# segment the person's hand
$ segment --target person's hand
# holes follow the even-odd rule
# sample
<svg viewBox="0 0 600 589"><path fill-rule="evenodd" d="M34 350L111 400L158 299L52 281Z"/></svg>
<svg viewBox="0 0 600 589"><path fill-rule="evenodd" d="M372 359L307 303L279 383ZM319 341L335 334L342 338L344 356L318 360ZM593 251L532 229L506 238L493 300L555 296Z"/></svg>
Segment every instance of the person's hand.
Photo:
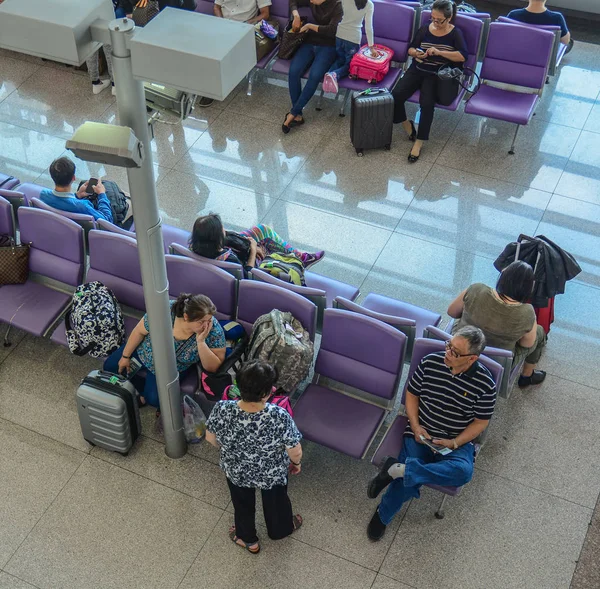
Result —
<svg viewBox="0 0 600 589"><path fill-rule="evenodd" d="M148 2L148 0L139 0L137 4L136 5L137 8L144 8L147 6Z"/></svg>
<svg viewBox="0 0 600 589"><path fill-rule="evenodd" d="M267 252L265 247L261 245L262 246L257 246L257 257L264 259L266 256L267 258Z"/></svg>
<svg viewBox="0 0 600 589"><path fill-rule="evenodd" d="M295 32L299 32L302 26L301 19L299 15L295 15L293 19L292 24L292 31Z"/></svg>
<svg viewBox="0 0 600 589"><path fill-rule="evenodd" d="M305 33L312 30L315 31L317 30L317 26L311 23L307 23L300 28L300 33Z"/></svg>
<svg viewBox="0 0 600 589"><path fill-rule="evenodd" d="M131 370L131 363L129 358L127 358L121 357L121 358L118 363L118 373L126 376Z"/></svg>
<svg viewBox="0 0 600 589"><path fill-rule="evenodd" d="M252 254L256 254L257 250L257 243L254 239L250 237L246 237L249 243L250 253Z"/></svg>
<svg viewBox="0 0 600 589"><path fill-rule="evenodd" d="M126 18L131 19L133 18L133 14L132 13L130 14L126 14Z"/></svg>
<svg viewBox="0 0 600 589"><path fill-rule="evenodd" d="M89 197L87 193L87 189L89 181L85 181L78 190L75 196L79 199L85 199Z"/></svg>
<svg viewBox="0 0 600 589"><path fill-rule="evenodd" d="M208 336L212 328L212 320L208 322L207 323L201 332L197 333L197 338L200 342L204 342L205 340Z"/></svg>
<svg viewBox="0 0 600 589"><path fill-rule="evenodd" d="M455 443L453 439L443 439L435 438L431 441L436 445L443 446L452 450L456 449L455 448Z"/></svg>
<svg viewBox="0 0 600 589"><path fill-rule="evenodd" d="M421 440L421 436L425 437L426 439L431 440L431 437L427 432L422 426L418 425L419 426L413 427L411 425L411 429L412 429L415 436L416 441L421 444L423 443Z"/></svg>
<svg viewBox="0 0 600 589"><path fill-rule="evenodd" d="M97 184L92 187L92 189L96 195L105 194L106 190L100 178L99 177Z"/></svg>
<svg viewBox="0 0 600 589"><path fill-rule="evenodd" d="M302 464L296 465L290 462L289 469L290 474L295 475L301 474L300 473Z"/></svg>
<svg viewBox="0 0 600 589"><path fill-rule="evenodd" d="M373 46L369 47L369 55L374 58L377 58L378 56L378 52Z"/></svg>
<svg viewBox="0 0 600 589"><path fill-rule="evenodd" d="M427 53L419 49L416 49L416 57L420 59L424 59L427 55Z"/></svg>
<svg viewBox="0 0 600 589"><path fill-rule="evenodd" d="M434 47L431 47L427 49L426 54L428 56L433 56L440 55L440 50Z"/></svg>

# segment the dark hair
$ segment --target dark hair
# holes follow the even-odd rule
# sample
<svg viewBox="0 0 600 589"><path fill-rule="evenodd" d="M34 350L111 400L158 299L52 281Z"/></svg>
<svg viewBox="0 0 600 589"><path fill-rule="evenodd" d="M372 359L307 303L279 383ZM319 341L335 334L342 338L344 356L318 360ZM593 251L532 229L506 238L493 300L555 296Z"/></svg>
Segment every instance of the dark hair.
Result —
<svg viewBox="0 0 600 589"><path fill-rule="evenodd" d="M249 403L262 401L271 391L278 378L278 373L277 368L267 362L259 360L252 360L244 364L237 373L236 378L236 382L242 400Z"/></svg>
<svg viewBox="0 0 600 589"><path fill-rule="evenodd" d="M450 18L450 23L454 23L457 12L457 7L455 3L451 0L436 0L431 7L432 12L435 10L442 13L446 19Z"/></svg>
<svg viewBox="0 0 600 589"><path fill-rule="evenodd" d="M184 314L187 314L189 321L196 321L201 319L207 315L214 315L216 312L216 307L210 298L204 295L193 295L186 293L181 293L175 301L173 306L176 317L184 317Z"/></svg>
<svg viewBox="0 0 600 589"><path fill-rule="evenodd" d="M75 175L76 167L72 160L67 157L60 157L52 162L49 168L49 172L52 179L56 186L63 187L70 186Z"/></svg>
<svg viewBox="0 0 600 589"><path fill-rule="evenodd" d="M220 216L217 214L212 213L197 218L194 224L190 238L189 244L191 251L198 255L212 259L217 258L223 250L224 242L223 225Z"/></svg>
<svg viewBox="0 0 600 589"><path fill-rule="evenodd" d="M458 330L452 335L455 337L461 337L467 340L469 347L469 353L478 356L482 353L486 345L486 341L485 336L481 329L474 326L464 326Z"/></svg>
<svg viewBox="0 0 600 589"><path fill-rule="evenodd" d="M365 8L367 4L368 0L354 0L356 8L359 10L361 10Z"/></svg>
<svg viewBox="0 0 600 589"><path fill-rule="evenodd" d="M534 273L532 267L527 263L521 260L517 260L508 265L500 274L496 286L496 290L501 299L506 300L508 297L521 303L527 302L532 295L534 283Z"/></svg>

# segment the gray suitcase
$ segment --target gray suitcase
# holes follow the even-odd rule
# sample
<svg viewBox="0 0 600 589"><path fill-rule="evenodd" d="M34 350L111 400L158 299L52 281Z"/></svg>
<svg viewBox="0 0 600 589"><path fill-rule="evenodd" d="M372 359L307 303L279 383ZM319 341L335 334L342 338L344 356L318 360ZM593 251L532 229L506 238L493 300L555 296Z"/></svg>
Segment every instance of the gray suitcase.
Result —
<svg viewBox="0 0 600 589"><path fill-rule="evenodd" d="M83 437L91 444L112 451L127 455L141 431L141 424L136 390L132 383L124 377L103 371L94 370L83 379L77 391L77 406Z"/></svg>
<svg viewBox="0 0 600 589"><path fill-rule="evenodd" d="M394 100L390 92L384 88L370 88L361 92L357 92L352 95L350 133L351 141L358 156L363 156L364 149L383 148L387 150L391 148L393 128Z"/></svg>

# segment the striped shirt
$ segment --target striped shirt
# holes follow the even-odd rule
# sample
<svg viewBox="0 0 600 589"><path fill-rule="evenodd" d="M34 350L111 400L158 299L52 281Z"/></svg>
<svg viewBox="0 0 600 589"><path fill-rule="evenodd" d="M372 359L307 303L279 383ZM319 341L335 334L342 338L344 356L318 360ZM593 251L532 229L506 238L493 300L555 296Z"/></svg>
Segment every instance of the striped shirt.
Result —
<svg viewBox="0 0 600 589"><path fill-rule="evenodd" d="M431 33L428 24L419 29L410 45L411 48L427 50L427 49L434 47L441 51L460 52L466 60L468 56L467 46L462 32L459 28L455 27L447 34L442 36L437 36ZM443 65L462 68L464 63L458 62L454 62L442 56L429 56L422 60L417 58L412 60L411 67L419 69L423 69L435 72Z"/></svg>
<svg viewBox="0 0 600 589"><path fill-rule="evenodd" d="M477 361L465 372L454 375L444 361L445 352L435 352L424 357L415 371L407 387L407 391L419 398L419 423L433 438L452 439L459 435L474 419L489 420L492 416L496 401L496 385L488 369ZM409 424L404 434L414 436Z"/></svg>

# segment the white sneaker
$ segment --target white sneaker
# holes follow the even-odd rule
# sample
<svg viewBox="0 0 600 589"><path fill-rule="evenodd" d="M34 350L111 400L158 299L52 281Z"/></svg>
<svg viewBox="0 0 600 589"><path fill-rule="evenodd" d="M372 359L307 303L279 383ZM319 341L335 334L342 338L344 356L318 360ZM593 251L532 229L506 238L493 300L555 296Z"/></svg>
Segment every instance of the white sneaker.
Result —
<svg viewBox="0 0 600 589"><path fill-rule="evenodd" d="M117 95L116 91L116 87L114 85L113 83L111 92L113 96L116 96Z"/></svg>
<svg viewBox="0 0 600 589"><path fill-rule="evenodd" d="M111 84L110 80L106 79L107 80L100 80L100 83L97 84L93 83L92 84L93 93L96 95L100 93Z"/></svg>

